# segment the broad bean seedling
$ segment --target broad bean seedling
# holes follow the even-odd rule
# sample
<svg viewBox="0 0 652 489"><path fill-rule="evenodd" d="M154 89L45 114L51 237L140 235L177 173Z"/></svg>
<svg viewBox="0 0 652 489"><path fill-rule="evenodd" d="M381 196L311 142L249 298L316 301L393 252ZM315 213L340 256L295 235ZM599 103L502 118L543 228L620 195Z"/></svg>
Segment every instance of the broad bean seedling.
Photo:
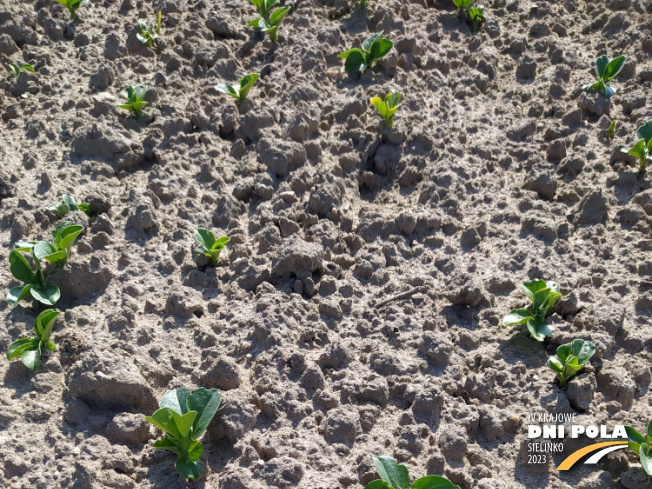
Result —
<svg viewBox="0 0 652 489"><path fill-rule="evenodd" d="M31 338L18 340L11 344L7 352L7 359L12 360L13 358L20 357L21 362L28 368L35 371L40 367L41 363L42 354L44 350L55 351L55 345L50 341L53 325L60 312L48 309L41 312L36 318L34 324L35 338Z"/></svg>
<svg viewBox="0 0 652 489"><path fill-rule="evenodd" d="M339 58L345 59L345 70L349 73L357 73L372 67L373 62L387 55L393 46L393 43L387 39L381 37L384 31L379 31L365 40L362 45L362 49L354 48L338 55Z"/></svg>
<svg viewBox="0 0 652 489"><path fill-rule="evenodd" d="M215 389L207 390L203 388L198 389L189 394L185 388L180 388L173 390L167 390L160 403L160 408L151 416L146 417L146 420L163 431L166 436L154 443L153 448L167 450L177 454L176 470L185 477L192 480L196 479L204 472L200 460L203 450L203 445L199 440L217 412L221 402L221 394Z"/></svg>
<svg viewBox="0 0 652 489"><path fill-rule="evenodd" d="M596 348L591 342L580 339L575 339L570 343L559 346L556 351L556 357L551 357L548 361L548 365L552 370L556 372L559 380L559 386L563 388L571 377L577 373L589 360L595 354Z"/></svg>
<svg viewBox="0 0 652 489"><path fill-rule="evenodd" d="M545 337L552 335L552 326L547 322L546 317L551 314L556 301L562 296L559 285L554 282L536 279L530 282L526 282L521 286L532 302L532 310L524 309L513 309L503 320L503 326L508 326L520 324L526 324L527 328L535 340L542 342Z"/></svg>

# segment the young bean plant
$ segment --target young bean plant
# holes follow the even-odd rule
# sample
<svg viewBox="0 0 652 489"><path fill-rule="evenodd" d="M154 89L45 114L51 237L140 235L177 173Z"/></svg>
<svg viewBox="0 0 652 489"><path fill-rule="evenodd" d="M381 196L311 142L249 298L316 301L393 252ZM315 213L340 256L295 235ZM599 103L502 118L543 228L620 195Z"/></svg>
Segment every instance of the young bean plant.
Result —
<svg viewBox="0 0 652 489"><path fill-rule="evenodd" d="M228 237L223 237L216 239L213 233L209 230L202 228L198 228L195 232L194 236L196 241L199 243L200 247L195 250L197 252L210 258L212 266L216 266L219 255L222 250L230 240Z"/></svg>
<svg viewBox="0 0 652 489"><path fill-rule="evenodd" d="M589 360L594 355L596 348L591 342L580 339L575 339L570 343L559 346L556 351L556 357L549 358L548 365L552 370L556 372L559 380L559 386L563 388L571 377L577 373Z"/></svg>
<svg viewBox="0 0 652 489"><path fill-rule="evenodd" d="M73 196L64 193L60 202L48 205L45 209L53 213L60 218L65 217L69 212L78 210L86 214L89 219L93 219L98 216L91 209L90 203L80 203L78 204Z"/></svg>
<svg viewBox="0 0 652 489"><path fill-rule="evenodd" d="M419 478L414 483L410 484L410 479L408 469L403 465L397 464L396 459L386 456L378 456L373 459L380 479L374 480L366 485L364 489L460 489L459 486L452 484L449 480L444 477L432 475Z"/></svg>
<svg viewBox="0 0 652 489"><path fill-rule="evenodd" d="M639 459L643 469L647 475L652 475L652 420L649 421L647 428L646 436L644 436L631 426L624 426L628 437L628 448L632 449L639 455Z"/></svg>
<svg viewBox="0 0 652 489"><path fill-rule="evenodd" d="M52 242L40 241L41 242L30 241L19 241L16 246L16 251L33 253L37 260L46 260L60 268L62 268L68 262L73 244L76 239L84 230L84 226L71 224L69 221L61 221L52 232Z"/></svg>
<svg viewBox="0 0 652 489"><path fill-rule="evenodd" d="M138 21L138 25L142 33L137 33L136 35L139 41L143 44L147 45L148 47L152 47L153 42L157 41L160 34L161 22L161 11L158 11L157 21L153 20L139 19Z"/></svg>
<svg viewBox="0 0 652 489"><path fill-rule="evenodd" d="M542 342L547 337L551 336L553 328L545 318L550 315L555 304L562 295L560 292L560 286L555 282L536 279L530 282L526 282L521 286L532 302L531 310L525 309L514 309L508 315L503 318L503 326L508 326L522 324L526 324L527 328L535 340Z"/></svg>
<svg viewBox="0 0 652 489"><path fill-rule="evenodd" d="M57 0L57 2L67 8L70 12L72 21L74 21L78 19L77 13L76 13L79 8L88 4L90 0Z"/></svg>
<svg viewBox="0 0 652 489"><path fill-rule="evenodd" d="M384 31L379 31L365 40L362 45L362 49L354 48L338 55L339 58L345 59L345 70L349 73L356 73L364 71L364 69L372 67L373 62L387 55L393 46L393 43L387 39L381 37Z"/></svg>
<svg viewBox="0 0 652 489"><path fill-rule="evenodd" d="M135 86L128 86L123 89L120 94L127 101L122 103L119 102L115 104L118 107L131 111L136 118L140 117L142 110L148 103L144 98L149 87L141 85L137 85Z"/></svg>
<svg viewBox="0 0 652 489"><path fill-rule="evenodd" d="M622 151L639 159L639 171L642 175L646 171L647 161L652 159L652 121L648 121L647 123L637 129L636 134L637 141L630 150L622 149Z"/></svg>
<svg viewBox="0 0 652 489"><path fill-rule="evenodd" d="M240 107L246 99L251 89L260 75L258 74L248 74L243 77L240 82L234 85L224 84L219 84L214 87L216 90L226 94L236 99L238 107Z"/></svg>
<svg viewBox="0 0 652 489"><path fill-rule="evenodd" d="M25 63L21 65L17 64L10 63L9 62L8 67L15 77L18 77L23 70L35 73L35 71L32 65Z"/></svg>
<svg viewBox="0 0 652 489"><path fill-rule="evenodd" d="M606 84L613 79L622 69L626 60L626 56L620 56L612 60L611 60L605 55L597 57L595 69L595 73L597 81L595 83L582 86L582 90L587 91L591 89L595 90L608 98L615 94L616 90Z"/></svg>
<svg viewBox="0 0 652 489"><path fill-rule="evenodd" d="M472 30L474 33L477 32L481 24L484 20L484 6L479 6L477 7L471 7L469 11L469 15L472 26Z"/></svg>
<svg viewBox="0 0 652 489"><path fill-rule="evenodd" d="M55 285L47 285L45 277L43 273L39 259L36 257L33 245L29 250L33 261L35 265L36 271L34 271L24 256L16 249L11 251L9 255L10 270L14 278L25 284L22 286L14 287L10 289L6 297L7 301L10 306L14 306L21 300L30 296L43 304L51 306L55 304L60 298L60 289Z"/></svg>
<svg viewBox="0 0 652 489"><path fill-rule="evenodd" d="M397 109L402 96L402 94L391 91L389 94L387 94L384 100L378 97L375 97L369 100L378 110L383 117L390 128L393 126L394 119L394 115Z"/></svg>
<svg viewBox="0 0 652 489"><path fill-rule="evenodd" d="M612 120L609 126L605 135L605 138L610 139L612 139L615 134L617 124L617 120L615 119L613 120Z"/></svg>
<svg viewBox="0 0 652 489"><path fill-rule="evenodd" d="M198 389L189 394L185 388L180 388L173 390L167 390L160 403L160 408L151 417L147 416L146 420L163 431L166 436L154 443L153 448L167 450L177 454L176 470L185 477L192 480L197 479L203 472L200 458L203 452L203 445L199 440L217 412L221 402L221 394L215 389L207 390L203 388Z"/></svg>
<svg viewBox="0 0 652 489"><path fill-rule="evenodd" d="M44 350L55 351L55 345L50 341L53 325L60 312L48 309L41 312L36 318L34 324L35 338L20 339L11 344L7 352L7 359L12 360L13 358L20 357L21 362L28 368L35 371L40 367L41 363L42 354Z"/></svg>
<svg viewBox="0 0 652 489"><path fill-rule="evenodd" d="M257 6L260 15L247 24L252 27L257 27L263 32L268 34L273 43L277 43L278 31L283 19L291 8L288 6L276 9L270 15L270 11L273 6L279 3L279 0L260 0L260 2L256 0L250 0L253 4Z"/></svg>

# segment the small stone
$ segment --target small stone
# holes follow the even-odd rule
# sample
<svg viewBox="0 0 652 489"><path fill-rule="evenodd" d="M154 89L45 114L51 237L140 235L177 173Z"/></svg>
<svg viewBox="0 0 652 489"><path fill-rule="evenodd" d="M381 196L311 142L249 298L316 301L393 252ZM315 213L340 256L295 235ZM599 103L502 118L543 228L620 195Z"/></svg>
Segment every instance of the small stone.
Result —
<svg viewBox="0 0 652 489"><path fill-rule="evenodd" d="M141 443L145 443L149 438L149 424L143 415L128 413L118 413L106 427L106 434L111 437L119 441L136 444Z"/></svg>
<svg viewBox="0 0 652 489"><path fill-rule="evenodd" d="M621 474L620 483L627 489L644 489L649 487L651 479L651 477L645 473L645 471L640 467L634 467Z"/></svg>

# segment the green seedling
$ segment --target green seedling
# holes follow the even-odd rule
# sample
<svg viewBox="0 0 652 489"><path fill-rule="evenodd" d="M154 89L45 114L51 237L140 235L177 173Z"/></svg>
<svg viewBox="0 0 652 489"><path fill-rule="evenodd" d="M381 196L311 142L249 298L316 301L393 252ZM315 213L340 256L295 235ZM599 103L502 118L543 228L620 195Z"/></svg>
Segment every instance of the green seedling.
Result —
<svg viewBox="0 0 652 489"><path fill-rule="evenodd" d="M238 107L240 107L246 99L251 89L260 75L258 74L248 74L243 77L237 85L221 84L215 86L216 90L231 96L237 100Z"/></svg>
<svg viewBox="0 0 652 489"><path fill-rule="evenodd" d="M477 32L481 24L484 20L484 6L479 6L470 8L469 12L469 16L472 24L472 30L474 33Z"/></svg>
<svg viewBox="0 0 652 489"><path fill-rule="evenodd" d="M367 0L360 0L360 4L363 8L367 6Z"/></svg>
<svg viewBox="0 0 652 489"><path fill-rule="evenodd" d="M146 44L148 47L152 47L153 42L157 41L160 34L161 20L161 11L158 11L157 22L153 20L148 21L144 19L138 19L138 25L142 33L137 33L136 35L138 39L142 44Z"/></svg>
<svg viewBox="0 0 652 489"><path fill-rule="evenodd" d="M200 460L203 450L203 445L198 441L217 412L221 402L221 394L215 389L207 390L203 388L198 389L189 394L185 387L167 391L160 402L160 408L150 417L146 417L147 421L164 431L166 436L154 443L153 448L166 450L176 453L178 457L175 466L177 471L188 479L195 480L204 472Z"/></svg>
<svg viewBox="0 0 652 489"><path fill-rule="evenodd" d="M610 60L605 54L596 59L595 73L597 81L595 83L582 86L582 90L586 91L591 89L595 90L608 98L615 94L616 90L606 84L613 79L622 69L626 60L626 56L620 56L612 60Z"/></svg>
<svg viewBox="0 0 652 489"><path fill-rule="evenodd" d="M648 121L647 123L637 129L636 134L637 141L630 150L622 149L622 151L639 159L639 171L642 175L646 170L647 160L652 159L652 121Z"/></svg>
<svg viewBox="0 0 652 489"><path fill-rule="evenodd" d="M612 139L615 134L617 122L614 118L614 120L612 120L607 131L605 135L605 138L610 139Z"/></svg>
<svg viewBox="0 0 652 489"><path fill-rule="evenodd" d="M560 286L554 282L536 279L529 282L525 282L522 287L532 302L532 306L531 311L527 309L513 309L503 320L503 326L508 326L522 324L526 324L529 331L534 339L541 342L547 337L551 336L553 328L547 321L546 317L550 315L555 304L562 295L560 292Z"/></svg>
<svg viewBox="0 0 652 489"><path fill-rule="evenodd" d="M74 21L78 19L77 13L76 13L79 8L89 3L89 0L57 0L58 4L59 3L68 9L71 15L71 19Z"/></svg>
<svg viewBox="0 0 652 489"><path fill-rule="evenodd" d="M643 469L648 475L652 475L652 420L648 423L646 436L641 435L637 430L630 426L624 426L628 437L628 448L632 449L639 455L639 459Z"/></svg>
<svg viewBox="0 0 652 489"><path fill-rule="evenodd" d="M403 465L397 464L396 459L386 456L380 456L373 459L379 476L382 478L366 484L365 489L460 489L459 486L452 484L449 480L444 477L432 475L419 478L414 483L410 484L410 479L408 469Z"/></svg>
<svg viewBox="0 0 652 489"><path fill-rule="evenodd" d="M21 65L10 63L7 66L14 75L16 77L18 77L23 70L29 71L30 72L35 73L35 71L32 65L25 63Z"/></svg>
<svg viewBox="0 0 652 489"><path fill-rule="evenodd" d="M141 85L134 86L128 86L123 89L120 94L128 103L116 103L115 106L131 111L137 119L142 113L142 109L149 103L143 100L147 92L148 87Z"/></svg>
<svg viewBox="0 0 652 489"><path fill-rule="evenodd" d="M11 288L6 297L7 301L10 306L14 306L21 300L29 296L46 305L52 306L60 299L60 289L55 285L47 285L39 260L35 254L34 245L28 248L37 271L34 271L26 259L18 249L12 250L9 255L10 270L13 276L26 285Z"/></svg>
<svg viewBox="0 0 652 489"><path fill-rule="evenodd" d="M355 48L347 51L338 55L339 58L345 58L345 69L347 73L356 73L364 71L364 69L372 67L373 62L387 55L393 46L393 42L381 37L384 31L381 31L374 34L365 40L362 45L362 50Z"/></svg>
<svg viewBox="0 0 652 489"><path fill-rule="evenodd" d="M88 218L93 219L97 216L91 209L90 203L80 203L78 204L73 196L64 193L60 202L48 205L45 209L55 214L60 218L65 217L69 212L79 210L86 214Z"/></svg>
<svg viewBox="0 0 652 489"><path fill-rule="evenodd" d="M262 16L262 15L252 20L248 25L254 27L258 27L263 32L267 33L273 43L277 43L278 34L278 30L283 19L289 11L291 7L287 6L275 10L268 18Z"/></svg>
<svg viewBox="0 0 652 489"><path fill-rule="evenodd" d="M60 312L48 309L41 312L36 318L34 324L35 338L30 338L18 340L11 344L7 352L7 359L10 360L19 356L22 363L28 368L35 371L40 367L42 354L43 350L55 351L55 345L50 341L53 325Z"/></svg>
<svg viewBox="0 0 652 489"><path fill-rule="evenodd" d="M570 343L559 346L556 351L556 357L549 358L548 362L548 366L557 373L559 381L559 386L563 388L571 377L577 373L589 360L594 355L596 348L592 342L579 339L575 339Z"/></svg>
<svg viewBox="0 0 652 489"><path fill-rule="evenodd" d="M201 247L194 250L197 252L210 258L212 267L216 265L220 253L225 246L231 240L227 237L223 237L216 239L213 233L209 230L202 228L200 228L195 231L194 237Z"/></svg>
<svg viewBox="0 0 652 489"><path fill-rule="evenodd" d="M52 232L52 242L43 241L39 242L31 241L19 241L16 245L15 250L22 252L28 252L33 254L37 260L46 260L60 268L61 268L68 262L73 244L76 239L83 231L84 227L80 225L74 225L67 221L61 221Z"/></svg>
<svg viewBox="0 0 652 489"><path fill-rule="evenodd" d="M452 0L455 5L458 9L458 14L461 15L464 11L467 8L475 2L475 0Z"/></svg>
<svg viewBox="0 0 652 489"><path fill-rule="evenodd" d="M369 100L378 110L383 117L390 128L393 126L394 119L394 115L397 109L402 96L402 94L391 91L389 94L387 94L384 100L378 97L375 97Z"/></svg>

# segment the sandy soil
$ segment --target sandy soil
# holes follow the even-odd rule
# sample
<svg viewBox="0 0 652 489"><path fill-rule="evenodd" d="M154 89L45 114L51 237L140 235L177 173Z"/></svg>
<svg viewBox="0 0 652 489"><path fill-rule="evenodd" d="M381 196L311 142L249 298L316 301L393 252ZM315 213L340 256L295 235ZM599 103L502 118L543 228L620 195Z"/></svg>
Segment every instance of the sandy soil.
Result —
<svg viewBox="0 0 652 489"><path fill-rule="evenodd" d="M637 463L633 453L615 452L597 466L580 465L568 473L554 470L565 454L556 454L545 464L527 464L527 414L569 412L585 424L631 424L643 430L652 415L650 384L652 289L652 177L637 179L636 163L619 152L633 143L636 127L652 119L652 4L644 0L488 1L485 24L476 35L458 19L450 0L370 1L366 10L344 0L293 1L276 46L247 25L255 10L247 1L91 1L74 26L62 7L51 0L0 1L0 60L32 62L38 73L4 74L0 84L0 241L6 256L18 239L46 239L58 219L43 208L67 192L103 211L92 223L80 212L71 217L86 226L67 267L54 278L63 291L54 338L58 348L36 375L17 362L0 361L0 476L6 488L130 488L311 489L360 488L375 477L371 456L385 453L408 465L413 475L444 474L463 488L622 488L619 475ZM168 387L218 387L227 404L206 435L203 479L189 485L174 472L173 455L151 449L158 433L144 421ZM519 285L534 276L560 282L564 296L553 314L554 336L543 344L530 339L523 328L501 328L501 317L528 302ZM599 349L582 375L560 390L545 362L558 345L576 338L591 339ZM396 44L390 56L360 76L347 76L337 55L380 29ZM596 56L628 56L611 101L579 89L592 80ZM38 309L25 302L12 309L1 301L0 347L28 335ZM201 225L232 239L217 268L208 268L193 252L193 231ZM149 103L139 121L113 106L122 87L147 84ZM232 100L212 88L248 73L262 74L240 114ZM405 93L393 130L386 129L368 99L394 89ZM162 39L153 49L136 41L138 17L153 18L159 8L163 13ZM613 141L603 138L611 118L619 122ZM566 454L592 441L569 439ZM0 273L6 288L15 284L6 265ZM410 296L381 304L394 295L413 290Z"/></svg>

